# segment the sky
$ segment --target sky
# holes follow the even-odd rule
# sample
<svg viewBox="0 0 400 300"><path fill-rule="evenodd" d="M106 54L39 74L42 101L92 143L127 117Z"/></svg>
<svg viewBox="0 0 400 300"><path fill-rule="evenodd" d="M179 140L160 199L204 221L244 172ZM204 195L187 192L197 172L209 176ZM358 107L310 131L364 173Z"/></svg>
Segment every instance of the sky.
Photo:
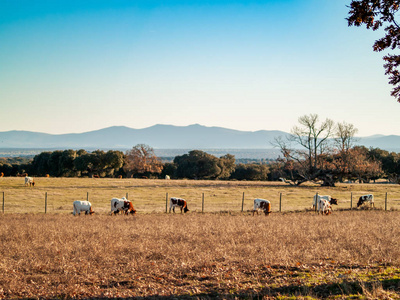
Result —
<svg viewBox="0 0 400 300"><path fill-rule="evenodd" d="M197 124L248 131L267 130L280 130L288 132L297 124L300 116L317 113L321 120L329 119L352 124L358 129L358 136L400 134L400 104L389 94L392 88L384 72L382 56L388 53L373 53L372 44L384 33L370 31L362 27L348 27L347 22L349 0L206 0L202 1L176 0L85 0L0 0L0 131L25 130L55 134L87 132L113 126L125 126L138 129L160 124L183 126Z"/></svg>

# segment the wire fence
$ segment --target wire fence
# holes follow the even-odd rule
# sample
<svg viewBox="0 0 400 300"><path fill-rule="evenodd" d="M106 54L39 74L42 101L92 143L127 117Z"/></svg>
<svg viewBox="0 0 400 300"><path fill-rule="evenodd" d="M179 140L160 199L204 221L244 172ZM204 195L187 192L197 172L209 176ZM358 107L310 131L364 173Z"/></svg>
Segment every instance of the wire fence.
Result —
<svg viewBox="0 0 400 300"><path fill-rule="evenodd" d="M22 200L18 201L14 200L19 197L14 194L9 201L6 193L1 191L2 201L2 213L28 212L41 213L56 213L72 212L72 202L77 199L65 199L62 201L57 200L59 194L45 191L41 196L38 192L32 200L28 204ZM244 191L232 200L227 201L227 199L217 194L201 192L187 200L189 211L194 212L208 213L215 212L248 212L253 210L253 200L258 197L251 195L247 195ZM136 197L134 192L125 192L124 194L119 191L114 193L122 195L127 199L133 202L133 204L138 213L169 213L170 197L176 197L176 195L166 191L163 197L159 191L156 197ZM312 211L312 198L319 193L311 193L304 195L298 201L294 200L296 196L289 193L280 192L272 197L266 198L271 202L272 212ZM107 198L99 192L96 193L88 191L81 196L79 200L87 200L91 202L95 210L99 212L110 213L110 203L111 197ZM382 210L400 210L400 199L396 199L397 195L392 198L388 192L381 192L378 197L374 196L374 208ZM333 210L343 210L356 209L358 198L363 195L350 192L345 197L341 197L337 206L333 206ZM368 207L364 205L359 208Z"/></svg>

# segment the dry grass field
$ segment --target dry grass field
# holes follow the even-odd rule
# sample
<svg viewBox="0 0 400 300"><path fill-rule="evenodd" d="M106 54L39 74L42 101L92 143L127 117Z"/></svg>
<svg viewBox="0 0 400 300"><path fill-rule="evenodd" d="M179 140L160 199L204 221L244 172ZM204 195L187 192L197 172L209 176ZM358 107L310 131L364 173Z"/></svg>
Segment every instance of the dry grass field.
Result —
<svg viewBox="0 0 400 300"><path fill-rule="evenodd" d="M223 211L240 212L242 207L242 200L244 192L244 211L251 210L254 198L264 198L271 201L273 211L279 211L280 196L282 193L281 211L303 211L311 207L312 198L317 192L321 195L328 194L339 199L339 205L333 209L349 209L351 205L351 196L353 195L352 207L355 207L359 196L370 193L374 194L376 208L384 209L386 192L388 195L387 210L400 210L400 186L392 184L340 184L333 188L314 185L303 185L299 187L292 187L284 183L276 182L217 181L169 180L162 180L87 178L35 178L36 184L34 188L24 186L24 178L2 177L0 181L0 202L4 191L5 205L5 213L26 212L40 213L45 211L45 196L47 192L47 213L72 213L72 201L89 199L97 213L104 214L110 212L110 200L114 197L120 198L128 194L128 198L133 201L135 209L140 213L166 212L166 194L170 197L181 197L187 199L189 209L193 212L202 212L202 198L204 193L204 212L219 212Z"/></svg>
<svg viewBox="0 0 400 300"><path fill-rule="evenodd" d="M379 184L375 185L341 185L335 188L322 189L316 186L290 187L281 184L260 182L180 181L117 179L97 179L37 178L35 188L24 187L22 178L0 178L0 192L5 191L5 213L0 215L0 299L129 299L133 298L192 299L400 299L400 212L398 208L399 186ZM308 210L312 195L316 193L336 195L342 201L331 216L322 216ZM135 216L108 216L111 196L123 197L127 192L139 213ZM369 192L375 193L378 210L349 210L351 200L345 197L353 191L353 197ZM165 214L165 193L188 199L191 211L186 214ZM261 215L253 217L249 211L253 197L271 198L274 213L267 217ZM72 200L86 199L87 193L97 213L92 216L72 217ZM283 213L276 213L280 192L283 196ZM388 212L381 209L386 191L389 196ZM48 193L48 212L44 214L44 192ZM201 193L205 194L205 214L201 213ZM244 213L240 212L243 191L245 195Z"/></svg>

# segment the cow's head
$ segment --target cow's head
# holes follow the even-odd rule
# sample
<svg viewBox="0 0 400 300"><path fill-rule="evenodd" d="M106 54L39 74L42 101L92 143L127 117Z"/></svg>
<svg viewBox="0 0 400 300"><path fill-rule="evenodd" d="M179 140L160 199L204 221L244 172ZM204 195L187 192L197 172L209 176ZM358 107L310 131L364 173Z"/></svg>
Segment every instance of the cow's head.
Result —
<svg viewBox="0 0 400 300"><path fill-rule="evenodd" d="M128 210L130 214L135 214L136 212L136 210L135 210L131 201L129 201L129 206Z"/></svg>
<svg viewBox="0 0 400 300"><path fill-rule="evenodd" d="M358 203L357 202L357 207L361 206L364 202L365 200L361 197L360 196Z"/></svg>
<svg viewBox="0 0 400 300"><path fill-rule="evenodd" d="M331 198L330 202L331 206L332 204L337 205L338 205L338 199L334 198Z"/></svg>
<svg viewBox="0 0 400 300"><path fill-rule="evenodd" d="M184 213L188 212L189 210L186 205L184 208Z"/></svg>

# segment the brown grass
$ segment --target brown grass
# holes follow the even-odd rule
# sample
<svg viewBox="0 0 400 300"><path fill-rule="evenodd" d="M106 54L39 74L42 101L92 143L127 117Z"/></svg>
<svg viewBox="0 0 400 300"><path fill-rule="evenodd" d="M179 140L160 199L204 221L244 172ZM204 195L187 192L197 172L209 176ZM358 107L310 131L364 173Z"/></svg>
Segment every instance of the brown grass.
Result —
<svg viewBox="0 0 400 300"><path fill-rule="evenodd" d="M104 214L75 217L68 214L6 214L0 217L0 298L91 299L143 297L161 296L179 298L260 298L309 297L323 299L362 297L369 298L400 298L400 214L397 210L392 212L364 210L337 212L330 216L318 216L311 212L291 213L252 217L249 213L189 213L185 215L149 214L140 214L136 216L108 216Z"/></svg>

